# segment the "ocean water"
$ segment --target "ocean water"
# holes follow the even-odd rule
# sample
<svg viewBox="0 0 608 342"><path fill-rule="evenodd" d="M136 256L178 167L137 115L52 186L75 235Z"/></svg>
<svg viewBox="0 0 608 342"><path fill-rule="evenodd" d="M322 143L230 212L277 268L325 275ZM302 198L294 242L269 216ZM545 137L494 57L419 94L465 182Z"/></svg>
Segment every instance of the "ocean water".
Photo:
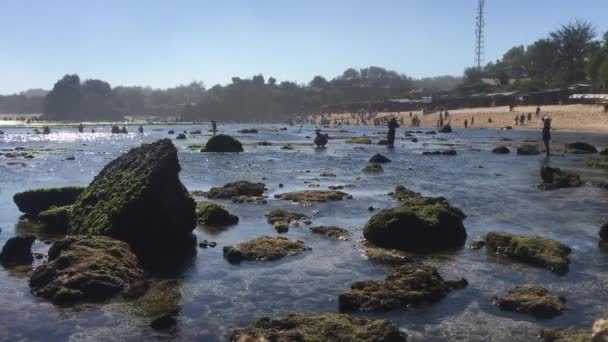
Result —
<svg viewBox="0 0 608 342"><path fill-rule="evenodd" d="M437 267L445 278L466 277L470 286L452 292L441 301L407 310L401 309L380 313L356 313L368 317L389 319L405 331L413 341L535 341L543 327L569 327L590 328L595 318L607 316L608 286L608 254L598 244L598 228L608 220L606 213L608 193L590 184L606 178L606 171L586 168L582 155L529 156L495 155L490 150L500 143L516 146L527 140L538 140L540 131L457 130L454 134L415 134L420 142L398 140L393 151L381 145L347 145L342 138L366 135L376 140L384 135L384 127L347 127L324 129L332 138L324 151L312 148L313 126L247 125L222 125L219 129L243 141L246 152L239 154L207 154L187 146L204 143L210 135L188 135L188 140L175 140L182 169L180 178L189 190L203 190L239 179L266 183L269 204L236 204L220 201L240 217L240 223L221 232L200 225L194 231L199 241L205 239L218 242L218 248L198 249L196 255L169 274L153 274L158 295L145 305L177 309L178 326L159 333L148 326L154 310L143 310L143 304L114 301L61 308L29 293L27 270L0 269L0 340L13 341L225 341L233 329L246 326L259 316L275 316L293 312L308 313L337 312L337 297L355 281L384 278L390 268L368 261L357 248L363 227L371 215L367 207L388 208L396 204L387 194L400 184L429 196L443 196L466 213L467 244L491 230L554 238L572 247L570 272L561 276L545 270L497 259L482 250L463 249L428 256L428 261ZM22 148L34 154L34 159L0 157L0 244L19 233L34 231L40 235L32 251L45 253L55 237L38 231L35 224L20 220L21 214L11 199L15 192L33 188L88 184L106 163L135 146L171 136L166 131L207 131L207 126L146 126L144 134L111 135L108 126L95 127L97 133L77 133L75 128L57 126L50 135L31 135L31 127L4 128L0 140L0 153ZM304 241L312 249L301 255L270 262L245 262L233 266L222 257L222 248L263 235L277 235L263 215L278 207L309 214L314 225L335 225L346 228L354 235L351 241L332 240L310 233L306 227L293 227L283 236ZM567 298L568 311L552 319L538 319L526 314L503 312L492 304L492 296L524 283L538 283ZM304 206L273 199L275 194L294 190L323 189L333 185L347 185L346 190L354 199ZM540 166L546 163L578 172L587 183L580 188L551 191L536 190L535 186L540 180ZM565 142L580 141L592 142L599 148L608 147L608 138L594 134L554 132L554 147L560 149ZM374 153L381 153L392 160L381 175L369 175L360 171ZM421 156L421 152L454 148L457 156ZM259 134L238 134L241 128L258 128ZM292 143L294 150L281 150L282 144ZM272 146L257 146L262 141L271 142ZM332 173L336 177L321 177L323 172ZM400 138L407 128L397 130ZM501 137L514 140L499 143Z"/></svg>

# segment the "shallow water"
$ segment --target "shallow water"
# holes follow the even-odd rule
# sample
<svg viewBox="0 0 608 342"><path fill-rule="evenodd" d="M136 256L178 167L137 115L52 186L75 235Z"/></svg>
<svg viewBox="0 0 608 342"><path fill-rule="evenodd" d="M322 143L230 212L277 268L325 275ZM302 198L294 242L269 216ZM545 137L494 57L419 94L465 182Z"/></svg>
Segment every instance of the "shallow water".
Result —
<svg viewBox="0 0 608 342"><path fill-rule="evenodd" d="M244 125L227 125L220 128L244 141L246 152L241 154L205 154L188 149L188 145L204 143L208 135L190 135L187 140L175 140L182 168L181 179L189 190L204 190L240 179L267 183L269 199L268 205L224 203L241 218L240 224L220 232L201 227L195 229L198 240L206 239L218 242L218 248L198 249L195 258L158 283L169 283L168 287L159 291L165 300L164 305L179 309L177 328L159 333L149 328L150 312L141 312L136 305L118 302L62 308L30 295L27 276L22 272L0 268L0 339L10 341L106 341L177 340L224 341L233 329L245 326L259 316L281 315L291 312L319 313L338 310L337 296L357 280L384 277L389 268L368 262L357 249L364 224L371 215L367 207L384 208L395 204L386 194L400 184L429 196L443 196L467 213L468 244L486 232L495 230L556 238L573 248L571 271L562 277L545 270L498 260L485 252L466 249L435 255L428 261L438 266L443 277L466 277L470 283L466 289L453 291L441 301L410 310L396 310L379 314L360 314L370 317L390 319L408 333L412 341L534 341L543 327L590 327L595 318L606 316L608 255L598 247L597 231L604 222L608 193L589 184L579 188L547 192L535 189L542 162L577 171L589 182L604 178L606 172L584 168L584 156L554 156L548 161L542 156L495 155L490 152L502 136L515 140L504 144L518 144L527 139L538 139L540 133L527 131L460 130L453 134L419 135L419 143L400 140L393 151L378 145L349 145L338 139L331 140L326 150L318 151L309 146L314 127L289 127L285 132L277 125L256 126L260 134L241 135L236 133ZM0 139L0 150L21 147L35 151L33 159L10 159L0 156L0 244L20 232L31 231L32 225L19 221L20 214L11 199L15 192L32 188L88 184L106 163L132 147L168 136L167 130L207 130L199 126L147 126L145 134L111 135L107 127L96 127L97 134L77 134L73 128L53 127L53 133L47 136L29 134L30 128L6 128ZM306 227L293 228L284 236L304 241L313 250L274 262L246 262L232 266L222 256L222 247L276 232L263 215L275 207L289 208L312 216L313 225L338 225L353 232L353 241L330 240L310 233ZM491 297L524 282L539 283L566 297L569 310L554 319L536 319L525 314L502 312L492 305ZM287 191L309 189L310 184L319 184L321 190L333 185L355 185L346 189L355 199L304 207L273 199L274 194ZM591 142L602 148L608 146L608 140L602 135L555 132L556 147L575 140ZM381 153L393 160L381 175L368 175L360 171L374 153ZM344 127L345 133L335 129L327 130L332 137L378 136L382 128ZM422 150L438 150L456 148L458 156L421 156ZM49 245L39 241L33 247L34 252L45 252ZM279 149L283 143L294 143L294 151ZM270 141L274 146L256 146L259 141ZM319 177L322 172L334 173L337 177ZM41 240L54 238L40 234Z"/></svg>

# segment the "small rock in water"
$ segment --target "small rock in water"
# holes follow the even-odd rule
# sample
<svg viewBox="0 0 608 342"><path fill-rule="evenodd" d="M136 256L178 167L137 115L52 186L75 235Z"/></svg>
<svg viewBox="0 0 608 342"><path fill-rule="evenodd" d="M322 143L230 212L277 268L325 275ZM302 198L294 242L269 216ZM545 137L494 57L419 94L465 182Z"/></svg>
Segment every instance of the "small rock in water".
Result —
<svg viewBox="0 0 608 342"><path fill-rule="evenodd" d="M203 240L203 241L199 243L199 247L202 248L212 248L217 246L216 242L209 241L207 240Z"/></svg>
<svg viewBox="0 0 608 342"><path fill-rule="evenodd" d="M565 299L554 294L541 286L527 284L516 287L505 294L495 296L494 300L501 309L506 310L531 313L536 316L549 317L561 314L566 308L564 303Z"/></svg>
<svg viewBox="0 0 608 342"><path fill-rule="evenodd" d="M33 260L31 249L32 244L35 242L36 237L32 234L28 234L26 235L16 236L7 240L0 253L0 263L5 266L23 265L30 264Z"/></svg>
<svg viewBox="0 0 608 342"><path fill-rule="evenodd" d="M283 188L285 186L281 183L278 184L279 188Z"/></svg>
<svg viewBox="0 0 608 342"><path fill-rule="evenodd" d="M376 209L372 206L370 206L369 208L368 206L368 211L372 212L373 211Z"/></svg>
<svg viewBox="0 0 608 342"><path fill-rule="evenodd" d="M68 157L64 160L71 161L75 160L75 157L73 156L69 156L71 157Z"/></svg>
<svg viewBox="0 0 608 342"><path fill-rule="evenodd" d="M161 315L156 317L151 321L150 326L152 328L156 330L159 330L168 329L176 325L177 324L177 320L175 318L173 314L164 314L166 315Z"/></svg>

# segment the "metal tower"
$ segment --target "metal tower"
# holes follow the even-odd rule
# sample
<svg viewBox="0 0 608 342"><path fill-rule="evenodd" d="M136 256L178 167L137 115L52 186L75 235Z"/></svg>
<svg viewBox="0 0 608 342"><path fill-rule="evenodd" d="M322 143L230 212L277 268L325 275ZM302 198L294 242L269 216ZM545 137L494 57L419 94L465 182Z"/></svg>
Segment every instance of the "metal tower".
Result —
<svg viewBox="0 0 608 342"><path fill-rule="evenodd" d="M475 63L478 69L481 70L484 57L484 36L485 20L484 16L485 0L478 0L478 4L476 20L476 28L475 33L476 37L475 52Z"/></svg>

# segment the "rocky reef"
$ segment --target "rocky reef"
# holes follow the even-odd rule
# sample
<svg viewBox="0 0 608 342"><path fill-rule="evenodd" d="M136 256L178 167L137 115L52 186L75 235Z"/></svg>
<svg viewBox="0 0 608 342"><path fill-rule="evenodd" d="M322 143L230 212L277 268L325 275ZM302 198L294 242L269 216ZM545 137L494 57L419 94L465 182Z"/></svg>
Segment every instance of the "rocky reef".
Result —
<svg viewBox="0 0 608 342"><path fill-rule="evenodd" d="M557 316L566 310L565 299L552 293L548 290L540 286L529 284L525 284L514 288L506 293L494 297L494 301L501 309L505 310L530 313L536 316L545 317Z"/></svg>
<svg viewBox="0 0 608 342"><path fill-rule="evenodd" d="M237 263L243 260L276 260L288 256L297 255L302 253L307 249L302 241L295 241L279 236L275 237L263 236L250 241L245 242L232 246L227 246L223 248L223 256L230 262Z"/></svg>
<svg viewBox="0 0 608 342"><path fill-rule="evenodd" d="M304 214L294 212L290 212L282 209L274 209L265 215L268 222L273 225L278 232L286 232L292 223L297 224L304 221L308 220L310 217Z"/></svg>

